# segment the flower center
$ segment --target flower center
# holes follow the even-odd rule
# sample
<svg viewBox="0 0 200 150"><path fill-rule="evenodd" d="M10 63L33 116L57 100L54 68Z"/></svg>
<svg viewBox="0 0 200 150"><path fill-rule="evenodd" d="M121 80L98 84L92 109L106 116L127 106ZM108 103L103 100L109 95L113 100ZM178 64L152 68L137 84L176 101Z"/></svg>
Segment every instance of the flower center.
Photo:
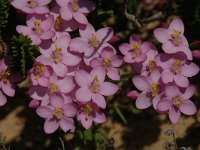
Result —
<svg viewBox="0 0 200 150"><path fill-rule="evenodd" d="M103 66L107 73L109 70L109 66L112 61L112 59L110 58L104 58L103 61Z"/></svg>
<svg viewBox="0 0 200 150"><path fill-rule="evenodd" d="M33 29L33 30L37 35L41 35L42 31L39 27L40 27L41 24L39 20L36 19L34 22L34 26L35 26Z"/></svg>
<svg viewBox="0 0 200 150"><path fill-rule="evenodd" d="M61 16L58 16L56 19L54 26L55 31L56 30L60 30L59 29L62 23L62 19Z"/></svg>
<svg viewBox="0 0 200 150"><path fill-rule="evenodd" d="M175 46L179 46L181 43L180 37L181 33L180 31L173 29L173 31L171 35L172 37L172 42Z"/></svg>
<svg viewBox="0 0 200 150"><path fill-rule="evenodd" d="M151 91L151 95L154 97L158 94L159 90L159 88L158 84L159 86L158 82L156 83L150 84Z"/></svg>
<svg viewBox="0 0 200 150"><path fill-rule="evenodd" d="M156 66L156 62L153 60L149 60L148 63L146 70L150 72L153 72L151 71L155 70Z"/></svg>
<svg viewBox="0 0 200 150"><path fill-rule="evenodd" d="M172 72L176 74L180 72L180 66L182 65L182 61L177 59L176 59L174 63L173 64L172 68L171 69Z"/></svg>
<svg viewBox="0 0 200 150"><path fill-rule="evenodd" d="M177 107L178 108L181 104L183 100L181 97L178 96L174 98L173 101L173 105Z"/></svg>
<svg viewBox="0 0 200 150"><path fill-rule="evenodd" d="M137 43L132 43L134 44L130 44L130 47L133 52L132 54L132 58L136 58L139 54L140 56L140 45Z"/></svg>
<svg viewBox="0 0 200 150"><path fill-rule="evenodd" d="M94 47L98 46L100 42L97 38L95 34L92 34L92 36L90 40L89 39L89 44Z"/></svg>
<svg viewBox="0 0 200 150"><path fill-rule="evenodd" d="M92 105L89 103L85 103L87 104L82 105L81 110L85 113L86 117L86 119L89 119L93 110Z"/></svg>
<svg viewBox="0 0 200 150"><path fill-rule="evenodd" d="M51 95L57 92L57 85L53 82L51 82L49 86L50 92L49 90L50 95Z"/></svg>
<svg viewBox="0 0 200 150"><path fill-rule="evenodd" d="M44 64L36 63L38 64L35 64L33 69L33 73L35 76L35 80L38 80L39 77L41 77L44 71Z"/></svg>
<svg viewBox="0 0 200 150"><path fill-rule="evenodd" d="M8 81L10 76L10 71L6 70L3 70L0 75L0 78L6 85Z"/></svg>
<svg viewBox="0 0 200 150"><path fill-rule="evenodd" d="M97 76L95 76L92 83L91 88L92 92L97 93L99 90L99 80Z"/></svg>
<svg viewBox="0 0 200 150"><path fill-rule="evenodd" d="M79 9L78 2L80 0L72 0L69 4L69 8L74 12L75 12Z"/></svg>
<svg viewBox="0 0 200 150"><path fill-rule="evenodd" d="M61 53L60 55L61 48L56 48L56 49L53 54L53 58L55 63L57 64L61 59Z"/></svg>
<svg viewBox="0 0 200 150"><path fill-rule="evenodd" d="M36 8L37 6L37 2L33 1L35 0L31 0L28 2L29 8Z"/></svg>
<svg viewBox="0 0 200 150"><path fill-rule="evenodd" d="M63 114L62 113L62 109L58 108L56 108L54 112L50 113L53 114L51 115L57 118L58 120L62 119Z"/></svg>

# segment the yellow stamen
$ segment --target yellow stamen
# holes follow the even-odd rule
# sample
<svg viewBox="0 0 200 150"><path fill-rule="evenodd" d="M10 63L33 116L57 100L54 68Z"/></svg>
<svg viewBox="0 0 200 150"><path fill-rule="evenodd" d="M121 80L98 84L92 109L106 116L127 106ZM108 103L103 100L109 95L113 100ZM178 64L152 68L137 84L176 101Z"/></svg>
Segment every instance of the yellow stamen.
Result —
<svg viewBox="0 0 200 150"><path fill-rule="evenodd" d="M159 85L158 83L152 83L154 84L150 84L151 91L151 95L154 97L158 94L159 90L158 84Z"/></svg>
<svg viewBox="0 0 200 150"><path fill-rule="evenodd" d="M97 76L95 76L93 80L91 88L92 92L97 93L99 89L99 80Z"/></svg>
<svg viewBox="0 0 200 150"><path fill-rule="evenodd" d="M40 28L39 29L38 27L34 29L34 31L37 35L41 35L42 32Z"/></svg>
<svg viewBox="0 0 200 150"><path fill-rule="evenodd" d="M89 119L93 110L91 104L89 103L84 104L81 108L81 110L85 113L86 117L86 119Z"/></svg>
<svg viewBox="0 0 200 150"><path fill-rule="evenodd" d="M57 92L57 85L55 83L51 82L50 85L50 93L49 91L50 95L51 95Z"/></svg>
<svg viewBox="0 0 200 150"><path fill-rule="evenodd" d="M103 66L107 73L109 70L109 66L112 61L112 59L110 58L104 58L103 61Z"/></svg>
<svg viewBox="0 0 200 150"><path fill-rule="evenodd" d="M10 76L10 71L6 70L3 70L0 75L0 79L6 84L7 84Z"/></svg>
<svg viewBox="0 0 200 150"><path fill-rule="evenodd" d="M148 63L147 67L147 71L152 72L156 67L156 62L153 60L149 60Z"/></svg>
<svg viewBox="0 0 200 150"><path fill-rule="evenodd" d="M94 47L98 46L100 42L97 38L95 34L92 34L92 38L89 40L89 44L93 46Z"/></svg>
<svg viewBox="0 0 200 150"><path fill-rule="evenodd" d="M78 10L79 8L78 3L77 5L78 0L72 0L74 1L69 4L70 9L74 12Z"/></svg>
<svg viewBox="0 0 200 150"><path fill-rule="evenodd" d="M173 105L176 105L174 106L179 107L181 104L183 99L180 97L175 97L173 100Z"/></svg>
<svg viewBox="0 0 200 150"><path fill-rule="evenodd" d="M61 16L58 16L56 19L54 26L55 31L56 30L60 30L59 29L62 23L62 19Z"/></svg>
<svg viewBox="0 0 200 150"><path fill-rule="evenodd" d="M50 113L53 114L51 115L57 118L58 120L62 119L62 114L63 116L62 111L60 108L56 108L54 112Z"/></svg>
<svg viewBox="0 0 200 150"><path fill-rule="evenodd" d="M39 20L36 19L34 22L35 27L40 27L40 25L41 25Z"/></svg>
<svg viewBox="0 0 200 150"><path fill-rule="evenodd" d="M38 64L34 65L34 67L33 72L35 76L35 78L33 79L38 80L41 75L43 74L44 68L44 64Z"/></svg>
<svg viewBox="0 0 200 150"><path fill-rule="evenodd" d="M57 63L59 62L61 58L60 55L60 49L57 49L54 54L53 59L54 57L54 62Z"/></svg>
<svg viewBox="0 0 200 150"><path fill-rule="evenodd" d="M30 8L36 8L37 7L37 3L33 0L30 0L28 3Z"/></svg>
<svg viewBox="0 0 200 150"><path fill-rule="evenodd" d="M171 69L172 72L177 74L178 73L180 72L180 66L181 66L183 62L180 60L176 59L174 63L173 64L172 68Z"/></svg>

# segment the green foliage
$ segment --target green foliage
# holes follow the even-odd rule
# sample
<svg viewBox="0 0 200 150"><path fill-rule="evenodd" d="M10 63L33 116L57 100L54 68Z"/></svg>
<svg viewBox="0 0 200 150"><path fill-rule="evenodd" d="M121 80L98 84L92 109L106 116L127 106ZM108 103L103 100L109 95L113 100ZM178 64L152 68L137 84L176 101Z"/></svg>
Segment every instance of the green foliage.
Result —
<svg viewBox="0 0 200 150"><path fill-rule="evenodd" d="M9 4L10 6L9 0L0 0L0 29L4 27L6 27L6 25L8 21L7 18L8 20L9 12L8 14L9 8Z"/></svg>
<svg viewBox="0 0 200 150"><path fill-rule="evenodd" d="M31 45L32 43L31 39L26 36L20 35L17 37L18 36L13 36L11 40L11 45L9 51L10 49L11 57L11 67L14 72L20 72L25 78L28 69L30 69L33 65L36 57L39 56L39 50L37 46Z"/></svg>

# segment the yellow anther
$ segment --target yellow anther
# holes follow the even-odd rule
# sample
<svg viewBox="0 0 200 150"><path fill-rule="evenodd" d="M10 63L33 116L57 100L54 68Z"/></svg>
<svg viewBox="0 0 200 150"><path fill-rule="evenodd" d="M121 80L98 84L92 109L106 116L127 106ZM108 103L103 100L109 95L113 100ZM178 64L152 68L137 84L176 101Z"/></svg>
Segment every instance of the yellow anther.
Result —
<svg viewBox="0 0 200 150"><path fill-rule="evenodd" d="M31 0L27 3L29 4L29 8L36 8L37 7L37 3L33 0Z"/></svg>
<svg viewBox="0 0 200 150"><path fill-rule="evenodd" d="M58 63L59 62L61 58L60 55L60 51L58 51L61 49L56 50L53 56L55 64L56 63Z"/></svg>
<svg viewBox="0 0 200 150"><path fill-rule="evenodd" d="M56 30L60 30L59 29L62 23L62 19L61 16L58 16L56 19L54 26L55 31Z"/></svg>
<svg viewBox="0 0 200 150"><path fill-rule="evenodd" d="M179 73L180 71L180 66L181 66L183 62L180 60L176 59L175 62L174 62L172 67L171 70L173 73Z"/></svg>
<svg viewBox="0 0 200 150"><path fill-rule="evenodd" d="M81 110L85 113L86 117L86 119L89 119L93 110L91 104L89 103L84 104L81 108Z"/></svg>
<svg viewBox="0 0 200 150"><path fill-rule="evenodd" d="M173 100L173 105L176 105L174 106L179 107L181 104L183 99L182 98L178 96L179 97L175 97Z"/></svg>
<svg viewBox="0 0 200 150"><path fill-rule="evenodd" d="M89 39L89 44L93 46L94 47L98 46L100 42L97 38L95 34L92 34L92 36L90 40Z"/></svg>
<svg viewBox="0 0 200 150"><path fill-rule="evenodd" d="M104 58L103 61L103 66L107 73L109 70L109 66L112 61L112 59L110 58Z"/></svg>
<svg viewBox="0 0 200 150"><path fill-rule="evenodd" d="M147 71L152 72L154 69L155 71L156 66L156 62L153 60L149 60L148 63L147 67Z"/></svg>
<svg viewBox="0 0 200 150"><path fill-rule="evenodd" d="M8 82L10 75L10 71L6 70L3 70L0 75L0 79L6 84Z"/></svg>
<svg viewBox="0 0 200 150"><path fill-rule="evenodd" d="M151 91L151 95L154 97L158 94L159 90L158 84L159 85L158 83L152 83L154 84L150 84Z"/></svg>
<svg viewBox="0 0 200 150"><path fill-rule="evenodd" d="M33 70L33 72L35 76L35 80L39 80L37 79L43 74L44 70L44 64L35 64Z"/></svg>
<svg viewBox="0 0 200 150"><path fill-rule="evenodd" d="M37 35L41 35L42 32L40 28L39 29L38 27L34 29L34 31Z"/></svg>
<svg viewBox="0 0 200 150"><path fill-rule="evenodd" d="M51 82L49 86L50 86L50 92L49 90L50 95L51 95L57 92L57 85L55 83Z"/></svg>
<svg viewBox="0 0 200 150"><path fill-rule="evenodd" d="M40 27L41 24L39 20L36 19L34 22L35 27Z"/></svg>
<svg viewBox="0 0 200 150"><path fill-rule="evenodd" d="M58 120L62 119L62 114L63 116L62 111L60 108L56 108L54 112L50 113L53 114L51 115L57 118Z"/></svg>
<svg viewBox="0 0 200 150"><path fill-rule="evenodd" d="M91 88L92 92L97 93L99 89L99 80L97 76L95 76L93 80Z"/></svg>
<svg viewBox="0 0 200 150"><path fill-rule="evenodd" d="M77 5L78 0L72 0L74 1L70 3L69 6L71 10L75 12L76 11L79 9L78 3Z"/></svg>

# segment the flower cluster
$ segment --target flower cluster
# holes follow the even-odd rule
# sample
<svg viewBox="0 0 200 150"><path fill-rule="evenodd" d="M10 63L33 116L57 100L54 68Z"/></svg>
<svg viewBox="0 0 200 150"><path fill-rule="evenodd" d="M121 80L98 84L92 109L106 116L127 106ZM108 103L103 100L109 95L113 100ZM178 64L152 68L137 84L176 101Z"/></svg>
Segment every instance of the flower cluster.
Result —
<svg viewBox="0 0 200 150"><path fill-rule="evenodd" d="M49 9L48 4L50 4L52 0L30 0L26 1L22 0L13 0L11 3L14 7L27 14L26 19L26 25L18 25L16 28L17 32L26 35L32 39L33 44L39 47L41 55L37 57L32 69L30 69L29 74L32 84L28 92L33 100L29 103L29 107L36 109L36 113L41 117L45 119L44 130L47 134L55 132L59 127L65 132L69 131L73 132L75 130L74 119L76 117L86 129L91 127L93 123L102 123L107 119L103 112L106 106L105 96L110 96L116 93L119 89L118 85L105 81L106 76L112 80L119 80L120 76L118 68L122 65L123 59L117 55L114 47L107 42L113 37L113 29L108 27L95 31L94 27L88 22L86 15L93 11L95 8L95 4L89 0L57 0L52 9ZM80 36L71 39L70 32L78 29Z"/></svg>
<svg viewBox="0 0 200 150"><path fill-rule="evenodd" d="M188 78L196 75L199 71L199 67L192 62L192 53L189 48L187 40L184 35L184 26L182 20L176 17L170 24L168 28L158 28L154 30L154 34L157 40L162 44L162 48L165 53L158 53L155 46L149 42L142 42L137 35L131 35L129 43L124 43L119 46L120 51L124 56L124 61L132 64L134 71L139 74L132 78L133 83L135 86L141 93L134 91L129 92L127 96L131 97L136 99L136 107L139 109L146 109L152 105L155 110L161 113L168 112L170 121L175 124L179 120L181 113L187 115L191 115L195 114L197 110L195 105L190 99L195 92L195 88L189 82Z"/></svg>

